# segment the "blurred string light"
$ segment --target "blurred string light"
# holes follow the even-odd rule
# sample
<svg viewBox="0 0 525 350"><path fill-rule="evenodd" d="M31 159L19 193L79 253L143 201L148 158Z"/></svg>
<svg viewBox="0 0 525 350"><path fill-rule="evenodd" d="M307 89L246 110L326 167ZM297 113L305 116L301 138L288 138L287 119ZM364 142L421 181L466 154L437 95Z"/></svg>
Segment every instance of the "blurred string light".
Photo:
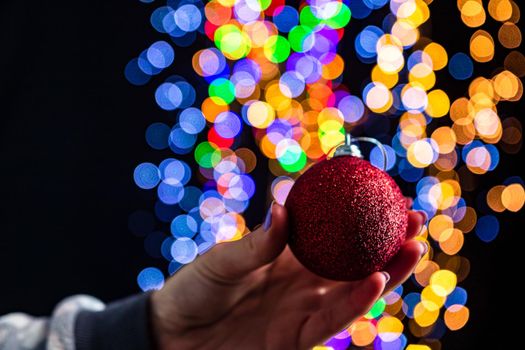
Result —
<svg viewBox="0 0 525 350"><path fill-rule="evenodd" d="M400 286L380 299L367 314L317 349L346 349L350 344L378 349L440 349L440 339L447 329L455 331L463 328L469 319L468 292L459 285L470 273L470 261L460 255L467 234L473 233L483 242L492 242L502 230L497 213L520 211L524 205L525 193L521 177L511 177L479 195L477 204L469 204L463 195L476 189L474 177L494 171L500 162L501 153L517 154L522 146L522 125L518 118L499 115L498 104L522 99L525 57L518 49L523 37L518 26L520 10L516 2L509 0L490 0L487 5L478 0L457 0L458 15L466 26L473 29L464 52L448 52L443 45L424 37L420 27L429 20L431 0L304 0L298 9L287 5L283 0L170 0L152 12L150 22L163 39L152 44L126 65L125 76L132 84L143 85L172 66L177 59L174 47L189 47L199 35L209 38L210 46L195 50L191 62L193 69L208 86L206 99L197 102L195 89L180 75L156 81L155 100L160 108L176 115L176 124L154 123L147 128L145 136L147 144L157 150L168 149L178 156L192 154L197 168L175 158L167 158L159 164L143 163L136 167L133 178L139 188L157 191L155 217L167 226L166 233L155 231L154 217L143 211L132 214L129 225L133 233L145 237L145 249L153 257L163 257L170 262L168 272L172 274L217 243L239 239L248 232L243 214L257 188L251 174L258 163L255 153L238 142L243 128L251 127L257 146L268 161L268 169L274 176L270 190L274 200L284 202L296 178L311 165L325 158L344 138L345 131L364 124L366 132L382 136L387 152L387 165L378 148L371 149L370 162L416 187L414 208L427 212L429 219L419 239L429 244L429 251L416 267L409 291ZM346 60L338 54L338 45L351 19L364 19L380 8L388 12L383 22L366 26L352 39L355 55L362 63L370 66L370 79L363 84L363 91L351 93L341 82ZM137 277L142 290L159 289L165 276L157 268L145 268ZM454 98L437 86L440 77L447 74L453 79L470 83L464 95ZM506 54L501 67L488 77L476 76L476 65L494 61L501 46ZM500 23L497 32L492 34L482 28L489 21ZM398 122L395 135L388 135L392 121ZM196 178L203 184L199 189L189 181ZM417 345L408 342L415 337L421 339Z"/></svg>

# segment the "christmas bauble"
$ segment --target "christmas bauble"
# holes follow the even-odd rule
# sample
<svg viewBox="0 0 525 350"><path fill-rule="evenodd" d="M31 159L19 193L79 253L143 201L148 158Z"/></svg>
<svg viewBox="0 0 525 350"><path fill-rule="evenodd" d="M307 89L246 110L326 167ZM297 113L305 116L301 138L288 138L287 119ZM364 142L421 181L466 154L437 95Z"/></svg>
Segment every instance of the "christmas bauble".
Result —
<svg viewBox="0 0 525 350"><path fill-rule="evenodd" d="M350 281L361 279L374 272L382 270L399 249L405 238L408 218L405 198L394 180L385 172L375 167L365 160L351 156L339 156L315 164L297 179L288 196L285 205L288 211L290 228L289 245L293 253L304 266L316 274L329 279Z"/></svg>

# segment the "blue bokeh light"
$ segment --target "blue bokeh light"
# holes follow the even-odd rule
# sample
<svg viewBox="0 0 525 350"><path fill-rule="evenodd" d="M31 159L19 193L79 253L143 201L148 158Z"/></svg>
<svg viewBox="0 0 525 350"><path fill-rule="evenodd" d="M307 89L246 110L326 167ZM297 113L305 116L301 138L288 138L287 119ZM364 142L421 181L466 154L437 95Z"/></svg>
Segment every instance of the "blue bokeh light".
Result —
<svg viewBox="0 0 525 350"><path fill-rule="evenodd" d="M169 205L176 204L183 198L184 194L184 187L180 182L173 178L169 178L161 182L157 189L159 199L164 203Z"/></svg>
<svg viewBox="0 0 525 350"><path fill-rule="evenodd" d="M241 120L235 113L228 111L219 114L216 118L214 124L214 128L218 135L224 138L233 138L239 134L242 128L242 124Z"/></svg>
<svg viewBox="0 0 525 350"><path fill-rule="evenodd" d="M407 294L403 299L403 302L402 306L403 312L408 316L406 317L413 318L414 316L414 310L416 306L421 300L421 295L418 293L415 292Z"/></svg>
<svg viewBox="0 0 525 350"><path fill-rule="evenodd" d="M181 89L176 85L172 83L167 82L160 85L157 89L155 94L155 98L157 103L161 108L165 110L170 111L174 110L180 106L183 100L183 95Z"/></svg>
<svg viewBox="0 0 525 350"><path fill-rule="evenodd" d="M492 215L489 215L478 218L478 220L475 229L476 235L484 242L488 243L493 241L497 236L499 232L500 227L498 219Z"/></svg>
<svg viewBox="0 0 525 350"><path fill-rule="evenodd" d="M198 224L196 220L191 216L183 214L185 215L180 215L175 218L172 222L170 228L172 233L175 238L180 238L184 237L191 238L195 235L198 229Z"/></svg>
<svg viewBox="0 0 525 350"><path fill-rule="evenodd" d="M451 294L448 295L444 305L448 308L453 305L465 305L467 301L468 296L466 290L460 287L456 287Z"/></svg>
<svg viewBox="0 0 525 350"><path fill-rule="evenodd" d="M132 84L138 86L144 85L148 83L151 77L151 76L143 72L140 68L138 64L138 58L133 59L126 65L124 73L127 80Z"/></svg>
<svg viewBox="0 0 525 350"><path fill-rule="evenodd" d="M473 76L474 67L473 63L469 56L463 53L457 53L450 58L449 64L448 68L451 75L457 80L464 80L468 79Z"/></svg>
<svg viewBox="0 0 525 350"><path fill-rule="evenodd" d="M158 169L154 164L146 162L138 165L134 171L134 180L137 186L143 189L151 189L156 187L160 180L160 173Z"/></svg>
<svg viewBox="0 0 525 350"><path fill-rule="evenodd" d="M187 264L193 261L196 257L198 253L198 248L195 242L189 238L183 237L176 240L173 243L171 247L171 254L174 260L182 264Z"/></svg>
<svg viewBox="0 0 525 350"><path fill-rule="evenodd" d="M168 141L169 135L171 130L170 127L163 123L152 123L147 129L145 135L146 141L151 148L158 150L162 150L168 148Z"/></svg>
<svg viewBox="0 0 525 350"><path fill-rule="evenodd" d="M299 23L299 15L297 11L294 7L288 6L284 6L274 12L273 17L273 22L277 27L280 32L287 33L295 26Z"/></svg>
<svg viewBox="0 0 525 350"><path fill-rule="evenodd" d="M197 134L201 132L206 125L206 120L203 115L200 109L193 107L189 107L191 108L184 109L179 116L179 124L182 130L189 134Z"/></svg>
<svg viewBox="0 0 525 350"><path fill-rule="evenodd" d="M150 46L147 51L147 58L153 67L160 69L164 69L170 66L173 62L175 57L175 53L171 45L164 41L157 41Z"/></svg>
<svg viewBox="0 0 525 350"><path fill-rule="evenodd" d="M191 32L198 29L202 21L202 16L201 11L194 5L190 4L186 4L181 6L176 10L174 14L175 22L180 29L187 32Z"/></svg>
<svg viewBox="0 0 525 350"><path fill-rule="evenodd" d="M384 157L382 152L379 147L375 146L370 153L370 163L380 169L386 171L390 170L395 166L396 162L396 155L394 149L388 145L384 144L383 146L386 152L387 164L385 170Z"/></svg>
<svg viewBox="0 0 525 350"><path fill-rule="evenodd" d="M197 135L186 133L181 127L175 126L177 127L173 128L169 136L169 142L175 146L180 149L191 149L194 145L197 139Z"/></svg>
<svg viewBox="0 0 525 350"><path fill-rule="evenodd" d="M353 18L358 19L363 19L369 16L372 12L371 8L364 3L364 0L353 0L348 3L348 7L350 8L351 12Z"/></svg>
<svg viewBox="0 0 525 350"><path fill-rule="evenodd" d="M379 9L387 4L389 0L362 0L364 4L368 7L373 10Z"/></svg>
<svg viewBox="0 0 525 350"><path fill-rule="evenodd" d="M138 274L137 278L137 282L139 286L143 291L158 290L162 288L164 284L164 275L158 268L149 267L144 269Z"/></svg>

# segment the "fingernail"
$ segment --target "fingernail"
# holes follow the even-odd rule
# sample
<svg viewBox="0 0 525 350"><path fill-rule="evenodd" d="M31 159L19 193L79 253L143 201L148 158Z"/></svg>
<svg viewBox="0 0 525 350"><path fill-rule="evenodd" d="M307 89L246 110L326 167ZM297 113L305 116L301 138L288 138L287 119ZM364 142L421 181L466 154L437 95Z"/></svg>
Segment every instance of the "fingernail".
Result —
<svg viewBox="0 0 525 350"><path fill-rule="evenodd" d="M429 249L428 244L424 242L420 242L420 244L422 248L421 256L422 256L426 255Z"/></svg>
<svg viewBox="0 0 525 350"><path fill-rule="evenodd" d="M263 225L264 231L268 231L271 226L272 222L272 210L274 202L273 200L267 212Z"/></svg>
<svg viewBox="0 0 525 350"><path fill-rule="evenodd" d="M425 229L425 225L423 225L425 224L421 225L420 229L416 236L419 236L423 234L421 233L423 233Z"/></svg>
<svg viewBox="0 0 525 350"><path fill-rule="evenodd" d="M422 216L423 222L424 225L427 222L428 218L428 216L426 212L424 211L418 211L418 213Z"/></svg>
<svg viewBox="0 0 525 350"><path fill-rule="evenodd" d="M385 271L381 271L382 275L383 274L385 278L385 283L387 283L390 279L390 275L389 273Z"/></svg>

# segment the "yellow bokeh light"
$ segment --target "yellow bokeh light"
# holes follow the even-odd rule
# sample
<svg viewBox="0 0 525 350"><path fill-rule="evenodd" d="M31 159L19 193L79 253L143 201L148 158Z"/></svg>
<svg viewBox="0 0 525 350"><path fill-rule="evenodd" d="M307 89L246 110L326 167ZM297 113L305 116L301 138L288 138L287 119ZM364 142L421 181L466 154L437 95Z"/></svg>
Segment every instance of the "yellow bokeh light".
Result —
<svg viewBox="0 0 525 350"><path fill-rule="evenodd" d="M339 131L344 124L344 118L341 111L339 109L332 107L327 107L320 111L318 115L317 120L318 125L321 132L328 132L332 130Z"/></svg>
<svg viewBox="0 0 525 350"><path fill-rule="evenodd" d="M436 71L440 70L446 67L448 63L448 56L447 52L445 48L439 44L435 43L431 43L424 48L424 52L430 56L432 60L433 64L433 69Z"/></svg>
<svg viewBox="0 0 525 350"><path fill-rule="evenodd" d="M501 22L509 20L511 18L513 10L513 6L509 0L490 0L488 6L488 10L491 17L496 20Z"/></svg>
<svg viewBox="0 0 525 350"><path fill-rule="evenodd" d="M478 99L482 96L488 97L491 100L498 99L495 95L494 87L492 81L483 77L478 77L471 82L469 86L469 95L471 98ZM489 102L492 104L492 101Z"/></svg>
<svg viewBox="0 0 525 350"><path fill-rule="evenodd" d="M398 83L399 79L399 75L396 73L391 74L383 72L380 67L376 65L372 70L371 77L374 82L382 83L384 85L388 88L390 89L392 88Z"/></svg>
<svg viewBox="0 0 525 350"><path fill-rule="evenodd" d="M430 283L430 278L434 272L439 271L439 265L433 261L429 260L421 260L416 267L414 271L416 281L422 286L425 287Z"/></svg>
<svg viewBox="0 0 525 350"><path fill-rule="evenodd" d="M247 119L251 125L257 128L265 128L269 126L275 119L275 112L271 105L265 102L261 101L255 101L249 105L247 112Z"/></svg>
<svg viewBox="0 0 525 350"><path fill-rule="evenodd" d="M420 168L424 168L430 165L435 159L435 152L431 144L425 140L418 140L410 145L407 151L407 158L410 163L415 167Z"/></svg>
<svg viewBox="0 0 525 350"><path fill-rule="evenodd" d="M276 111L281 111L290 108L292 99L284 94L282 90L278 80L275 80L268 83L265 88L266 89L265 94L266 102Z"/></svg>
<svg viewBox="0 0 525 350"><path fill-rule="evenodd" d="M473 34L470 41L470 53L473 59L477 61L482 63L491 61L494 57L494 50L495 52L494 42L491 35L487 32L483 30L479 30Z"/></svg>
<svg viewBox="0 0 525 350"><path fill-rule="evenodd" d="M421 295L422 304L430 311L439 311L440 308L444 305L446 298L445 296L441 296L436 294L431 287L432 286L427 286L422 290Z"/></svg>
<svg viewBox="0 0 525 350"><path fill-rule="evenodd" d="M436 322L439 315L439 308L433 302L429 301L422 301L416 305L414 309L414 320L422 327L428 327Z"/></svg>
<svg viewBox="0 0 525 350"><path fill-rule="evenodd" d="M522 84L519 78L510 71L503 71L495 76L493 79L493 83L495 91L503 100L512 100L517 96L520 91L520 86L522 92L523 88Z"/></svg>
<svg viewBox="0 0 525 350"><path fill-rule="evenodd" d="M484 24L486 20L486 14L481 2L472 0L464 2L460 9L462 21L469 27L475 28L480 26Z"/></svg>
<svg viewBox="0 0 525 350"><path fill-rule="evenodd" d="M429 90L435 85L436 81L436 76L431 66L425 63L418 63L412 67L409 73L409 83L417 83L422 86L424 90Z"/></svg>
<svg viewBox="0 0 525 350"><path fill-rule="evenodd" d="M453 180L446 180L432 186L429 192L430 200L433 206L440 210L444 210L452 206L456 205L459 199L461 192L460 187L457 181Z"/></svg>
<svg viewBox="0 0 525 350"><path fill-rule="evenodd" d="M223 6L226 7L233 7L238 0L215 0Z"/></svg>
<svg viewBox="0 0 525 350"><path fill-rule="evenodd" d="M334 151L335 147L339 146L340 144L344 142L345 136L340 130L331 129L325 132L320 133L321 148L324 154L328 154L332 151Z"/></svg>
<svg viewBox="0 0 525 350"><path fill-rule="evenodd" d="M409 344L405 350L432 350L432 348L426 345L420 344Z"/></svg>
<svg viewBox="0 0 525 350"><path fill-rule="evenodd" d="M431 91L428 95L428 105L426 109L427 114L435 118L443 117L449 112L450 106L450 101L448 95L442 90L439 89Z"/></svg>
<svg viewBox="0 0 525 350"><path fill-rule="evenodd" d="M384 316L378 321L377 325L377 329L378 335L383 341L387 342L391 342L399 338L403 331L404 327L402 323L398 318L390 316Z"/></svg>
<svg viewBox="0 0 525 350"><path fill-rule="evenodd" d="M525 192L523 186L520 184L511 184L505 188L502 192L501 197L501 201L503 205L506 209L510 211L515 212L519 211L523 207L525 200Z"/></svg>
<svg viewBox="0 0 525 350"><path fill-rule="evenodd" d="M432 275L430 279L430 285L433 290L435 294L442 296L447 296L453 291L456 286L457 282L457 277L452 271L446 270L439 270Z"/></svg>

